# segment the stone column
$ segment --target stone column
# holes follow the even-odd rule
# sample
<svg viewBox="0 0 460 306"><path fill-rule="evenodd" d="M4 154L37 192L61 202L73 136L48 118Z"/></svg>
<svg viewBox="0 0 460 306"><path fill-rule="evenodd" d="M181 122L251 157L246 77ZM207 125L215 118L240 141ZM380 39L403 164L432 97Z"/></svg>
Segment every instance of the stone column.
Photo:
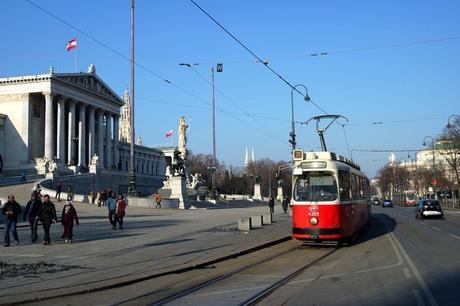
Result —
<svg viewBox="0 0 460 306"><path fill-rule="evenodd" d="M114 124L114 142L113 140L114 146L114 164L116 168L117 172L118 171L119 159L120 159L119 154L119 115L117 114L113 116Z"/></svg>
<svg viewBox="0 0 460 306"><path fill-rule="evenodd" d="M65 163L66 158L65 135L65 98L61 96L60 95L58 102L57 107L58 105L57 112L57 157L61 163Z"/></svg>
<svg viewBox="0 0 460 306"><path fill-rule="evenodd" d="M103 118L104 114L102 110L99 110L97 115L98 127L98 144L97 153L99 160L99 166L103 168L104 166L104 127Z"/></svg>
<svg viewBox="0 0 460 306"><path fill-rule="evenodd" d="M88 152L88 162L90 162L96 151L95 144L95 108L93 107L87 107L89 108L88 119L88 147L89 145Z"/></svg>
<svg viewBox="0 0 460 306"><path fill-rule="evenodd" d="M71 100L69 104L68 121L68 165L73 166L75 165L76 158L75 157L75 102Z"/></svg>
<svg viewBox="0 0 460 306"><path fill-rule="evenodd" d="M82 166L86 165L85 157L86 153L86 123L85 119L86 113L86 105L82 103L80 103L79 108L79 122L78 129L79 133L78 140L79 140L78 145L79 143L78 149L79 153L78 158L78 166Z"/></svg>
<svg viewBox="0 0 460 306"><path fill-rule="evenodd" d="M105 152L106 152L105 156L106 160L107 168L110 172L112 169L112 127L111 116L108 112L106 115L106 148Z"/></svg>
<svg viewBox="0 0 460 306"><path fill-rule="evenodd" d="M45 137L44 141L45 145L45 157L51 160L55 158L54 144L55 139L53 134L54 128L54 124L53 101L53 95L48 92L44 92L43 94L45 98Z"/></svg>

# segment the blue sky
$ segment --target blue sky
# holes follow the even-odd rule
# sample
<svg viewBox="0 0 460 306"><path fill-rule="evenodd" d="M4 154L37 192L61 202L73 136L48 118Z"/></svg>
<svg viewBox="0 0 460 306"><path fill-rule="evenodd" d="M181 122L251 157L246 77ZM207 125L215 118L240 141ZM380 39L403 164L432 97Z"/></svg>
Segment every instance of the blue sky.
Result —
<svg viewBox="0 0 460 306"><path fill-rule="evenodd" d="M421 149L424 136L439 134L451 114L460 113L459 72L460 38L424 44L416 44L384 48L384 46L456 37L460 36L460 2L456 1L255 1L223 1L197 0L198 3L262 58L268 59L271 66L293 84L301 83L308 87L311 99L328 112L344 115L350 120L346 130L351 149ZM211 153L211 87L193 71L179 63L201 63L194 69L209 80L211 66L218 62L224 63L224 72L216 74L217 97L217 154L221 161L238 166L243 163L245 147L254 147L257 158L267 157L276 160L289 160L290 104L290 89L238 45L187 0L136 0L136 62L173 82L173 86L138 68L136 72L136 132L143 137L144 143L151 145L169 143L164 134L170 129L177 129L178 117L182 115L192 119L188 145L194 152ZM79 70L85 71L90 64L95 64L99 75L120 95L129 85L129 62L22 0L0 2L0 22L3 29L0 47L0 76L46 73L50 64L54 66L56 72L74 72L74 54L65 51L65 43L73 37L78 37ZM30 0L129 57L129 0L78 1ZM371 177L387 160L388 154L355 153L354 158ZM317 150L319 142L312 125L297 125L298 145L308 150ZM339 125L333 125L326 134L327 146L341 154L347 155L343 132ZM322 113L312 105L305 103L298 94L295 98L296 120L302 121ZM328 52L326 56L311 57L309 53ZM407 159L407 153L399 153L398 157ZM373 125L377 120L384 124Z"/></svg>

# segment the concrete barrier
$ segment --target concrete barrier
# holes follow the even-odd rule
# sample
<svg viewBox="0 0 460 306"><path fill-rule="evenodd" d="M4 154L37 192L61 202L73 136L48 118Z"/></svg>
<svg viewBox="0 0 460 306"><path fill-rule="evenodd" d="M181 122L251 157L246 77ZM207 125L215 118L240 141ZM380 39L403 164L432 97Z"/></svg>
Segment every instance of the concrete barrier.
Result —
<svg viewBox="0 0 460 306"><path fill-rule="evenodd" d="M262 215L258 215L256 216L251 216L252 229L253 228L258 228L262 227L263 224L262 219Z"/></svg>
<svg viewBox="0 0 460 306"><path fill-rule="evenodd" d="M273 222L272 218L272 214L263 214L262 217L262 221L263 225L270 224L274 223Z"/></svg>
<svg viewBox="0 0 460 306"><path fill-rule="evenodd" d="M238 223L238 229L241 231L250 231L252 228L251 218L243 217L245 218L239 218Z"/></svg>

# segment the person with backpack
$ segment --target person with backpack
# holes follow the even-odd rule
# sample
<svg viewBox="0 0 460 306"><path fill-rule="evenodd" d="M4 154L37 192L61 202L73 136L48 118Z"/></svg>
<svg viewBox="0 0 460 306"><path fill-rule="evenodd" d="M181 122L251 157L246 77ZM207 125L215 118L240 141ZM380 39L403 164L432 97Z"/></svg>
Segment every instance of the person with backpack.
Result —
<svg viewBox="0 0 460 306"><path fill-rule="evenodd" d="M17 224L18 217L21 212L21 207L15 200L14 195L9 195L7 203L3 206L2 213L5 217L5 230L4 243L4 247L10 247L10 230L13 236L16 241L16 245L19 245L19 239L16 228Z"/></svg>
<svg viewBox="0 0 460 306"><path fill-rule="evenodd" d="M37 192L33 191L31 195L31 200L27 203L23 216L23 221L26 221L27 217L28 217L29 224L31 229L31 243L35 242L38 238L37 229L39 218L39 213L42 205L43 205L41 200Z"/></svg>
<svg viewBox="0 0 460 306"><path fill-rule="evenodd" d="M62 236L62 238L66 238L65 242L67 243L71 243L73 238L73 231L74 221L77 226L79 226L79 221L78 216L76 210L70 201L67 201L63 208L62 212L61 223L64 227L64 232Z"/></svg>
<svg viewBox="0 0 460 306"><path fill-rule="evenodd" d="M123 228L123 219L125 215L126 203L124 199L124 196L120 194L116 205L116 211L115 224L118 223L119 225L119 229L122 230Z"/></svg>
<svg viewBox="0 0 460 306"><path fill-rule="evenodd" d="M53 221L57 222L57 216L55 206L50 200L50 196L48 194L44 195L44 201L39 213L39 218L42 223L44 231L44 240L42 244L46 246L50 244L51 243L50 234L50 228Z"/></svg>

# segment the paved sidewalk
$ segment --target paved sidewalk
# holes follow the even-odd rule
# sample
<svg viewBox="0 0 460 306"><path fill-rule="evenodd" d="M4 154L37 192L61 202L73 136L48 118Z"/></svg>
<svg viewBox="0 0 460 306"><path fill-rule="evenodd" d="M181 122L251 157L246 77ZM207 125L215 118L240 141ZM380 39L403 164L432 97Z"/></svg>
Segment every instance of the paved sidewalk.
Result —
<svg viewBox="0 0 460 306"><path fill-rule="evenodd" d="M69 268L60 272L11 277L0 279L0 304L69 293L81 290L92 289L103 286L187 267L218 258L278 239L288 236L290 232L290 216L282 213L279 205L275 207L276 213L274 217L275 223L246 233L237 231L237 221L239 217L247 217L268 212L268 207L252 207L249 203L247 208L179 210L161 209L147 209L128 207L124 230L112 230L107 218L107 208L76 203L81 223L80 228L74 228L75 238L73 244L65 244L60 237L63 228L57 224L52 225L52 245L30 244L29 239L30 232L28 228L19 229L21 245L2 249L0 260L5 263L23 264L44 262ZM41 227L38 236L43 237Z"/></svg>

